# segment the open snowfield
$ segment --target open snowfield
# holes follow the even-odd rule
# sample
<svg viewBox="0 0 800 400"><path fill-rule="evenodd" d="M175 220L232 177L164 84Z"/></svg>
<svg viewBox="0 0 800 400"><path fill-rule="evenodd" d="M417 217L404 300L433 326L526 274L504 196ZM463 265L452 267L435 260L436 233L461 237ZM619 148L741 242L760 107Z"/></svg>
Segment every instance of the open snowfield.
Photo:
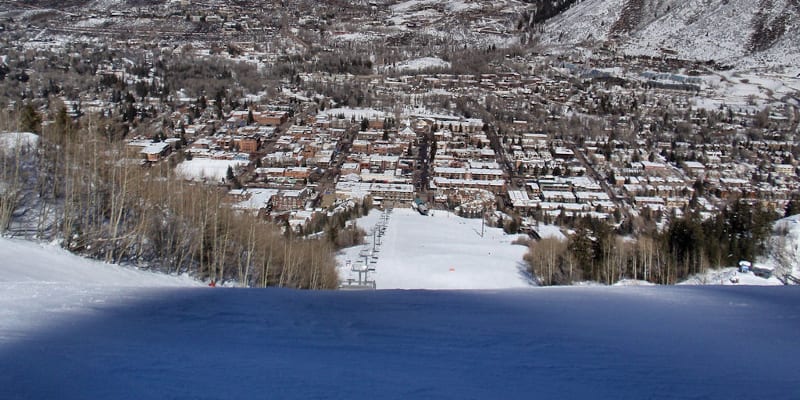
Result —
<svg viewBox="0 0 800 400"><path fill-rule="evenodd" d="M188 180L204 180L220 182L225 180L228 168L237 168L246 165L248 161L236 160L222 160L203 158L195 158L190 160L186 160L177 165L176 169L176 173Z"/></svg>
<svg viewBox="0 0 800 400"><path fill-rule="evenodd" d="M397 71L418 71L433 68L451 68L451 63L443 60L437 57L424 57L404 61L396 66Z"/></svg>
<svg viewBox="0 0 800 400"><path fill-rule="evenodd" d="M54 247L0 238L0 399L89 399L378 398L573 399L596 398L633 399L799 399L796 371L800 371L800 292L799 287L725 287L673 286L540 288L484 291L365 291L315 292L274 289L238 289L199 287L189 278L160 275L80 259ZM443 225L447 218L429 219Z"/></svg>
<svg viewBox="0 0 800 400"><path fill-rule="evenodd" d="M369 275L376 283L378 289L472 289L522 288L531 286L530 278L524 273L525 266L522 258L528 249L524 246L511 244L519 235L507 235L499 228L485 227L481 237L481 220L461 218L451 213L437 210L424 217L412 209L393 209L388 216L385 233L376 247L375 272ZM340 277L344 279L350 277L357 280L358 273L351 272L347 265L347 260L354 264L372 260L373 237L371 232L382 215L380 211L374 210L369 216L358 221L358 225L368 232L368 244L347 249L339 255ZM365 258L364 249L369 253Z"/></svg>
<svg viewBox="0 0 800 400"><path fill-rule="evenodd" d="M359 121L365 118L370 119L376 119L385 117L386 113L381 111L370 108L355 108L344 107L340 108L331 108L319 113L327 115L332 119L342 116L346 119L354 119Z"/></svg>
<svg viewBox="0 0 800 400"><path fill-rule="evenodd" d="M0 132L0 150L7 154L11 154L15 151L20 150L25 150L37 146L39 140L39 136L33 133L25 132Z"/></svg>

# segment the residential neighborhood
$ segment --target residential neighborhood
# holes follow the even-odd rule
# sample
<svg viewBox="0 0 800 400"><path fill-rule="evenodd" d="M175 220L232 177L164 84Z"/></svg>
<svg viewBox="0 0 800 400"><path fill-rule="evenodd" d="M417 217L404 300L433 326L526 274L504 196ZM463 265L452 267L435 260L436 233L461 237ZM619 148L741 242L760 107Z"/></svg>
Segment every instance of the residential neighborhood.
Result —
<svg viewBox="0 0 800 400"><path fill-rule="evenodd" d="M576 47L539 44L530 24L536 11L529 3L506 0L496 3L465 1L439 6L427 1L385 2L348 1L336 9L310 1L274 2L171 1L117 9L94 2L81 14L40 6L5 5L0 11L3 80L0 85L9 114L24 108L41 120L41 131L72 124L91 129L124 146L127 165L138 165L144 173L172 177L225 194L226 207L280 227L284 235L321 235L330 220L372 207L387 210L424 204L427 211L444 210L540 240L542 227L556 226L568 237L590 222L595 232L600 223L619 236L659 236L683 218L709 222L739 202L782 216L800 197L799 165L800 83L789 67L740 68L736 58L702 59L681 58L677 50L632 51L619 33Z"/></svg>

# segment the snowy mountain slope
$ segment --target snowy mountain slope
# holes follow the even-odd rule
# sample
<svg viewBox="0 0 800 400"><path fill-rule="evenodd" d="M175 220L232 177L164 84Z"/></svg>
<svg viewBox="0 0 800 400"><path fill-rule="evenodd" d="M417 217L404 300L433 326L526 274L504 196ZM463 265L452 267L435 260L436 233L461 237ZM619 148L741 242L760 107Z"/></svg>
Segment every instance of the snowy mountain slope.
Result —
<svg viewBox="0 0 800 400"><path fill-rule="evenodd" d="M203 285L187 276L176 277L108 264L79 257L55 245L47 245L26 241L9 239L0 237L0 344L7 339L22 336L29 330L43 328L64 319L67 311L79 314L91 314L94 306L100 304L118 304L146 297L147 290L160 287L187 287Z"/></svg>
<svg viewBox="0 0 800 400"><path fill-rule="evenodd" d="M610 38L610 30L612 26L620 17L624 0L585 0L575 5L547 22L540 37L543 44L569 47L582 43L590 44L605 41Z"/></svg>
<svg viewBox="0 0 800 400"><path fill-rule="evenodd" d="M375 254L375 271L368 276L375 280L378 289L485 289L522 288L531 286L530 280L523 272L525 268L523 257L527 250L526 246L512 244L518 235L507 235L499 228L484 227L481 237L481 220L462 218L448 212L436 210L428 216L423 216L410 209L394 209L388 216L384 235L375 241L380 243ZM370 233L366 238L369 243L344 250L337 258L341 267L339 271L341 279L358 278L358 274L349 270L347 260L352 264L363 263L362 250L367 250L370 260L372 248L373 237ZM381 213L373 209L371 215L361 219L356 223L368 233L375 227Z"/></svg>
<svg viewBox="0 0 800 400"><path fill-rule="evenodd" d="M0 237L0 284L8 285L33 283L40 284L88 286L139 287L172 286L196 286L201 284L186 276L177 277L103 263L75 255L55 245L40 244L28 241L8 239Z"/></svg>
<svg viewBox="0 0 800 400"><path fill-rule="evenodd" d="M130 399L328 398L387 399L426 398L605 398L626 399L693 398L716 399L747 398L794 399L800 397L796 376L800 363L797 333L800 329L800 287L571 287L484 291L406 291L316 292L273 289L236 289L193 287L198 282L86 261L50 246L0 238L0 399L76 399L99 398Z"/></svg>
<svg viewBox="0 0 800 400"><path fill-rule="evenodd" d="M618 399L701 398L710 399L755 398L790 399L800 396L795 378L800 362L796 333L800 327L800 291L790 288L727 288L630 287L624 288L563 288L493 292L429 292L423 291L317 292L239 289L151 289L138 298L94 292L96 303L69 305L70 290L62 288L65 298L59 319L45 329L16 329L16 320L0 319L0 399L48 398L74 399L83 398L147 399L178 398L435 398L613 398ZM48 318L48 310L30 310L28 318Z"/></svg>
<svg viewBox="0 0 800 400"><path fill-rule="evenodd" d="M600 42L614 39L627 54L642 55L670 55L673 51L678 57L703 61L712 60L720 62L747 65L791 65L800 60L800 4L794 0L751 1L747 0L584 0L546 23L541 39L546 44L568 46L583 43L587 41Z"/></svg>

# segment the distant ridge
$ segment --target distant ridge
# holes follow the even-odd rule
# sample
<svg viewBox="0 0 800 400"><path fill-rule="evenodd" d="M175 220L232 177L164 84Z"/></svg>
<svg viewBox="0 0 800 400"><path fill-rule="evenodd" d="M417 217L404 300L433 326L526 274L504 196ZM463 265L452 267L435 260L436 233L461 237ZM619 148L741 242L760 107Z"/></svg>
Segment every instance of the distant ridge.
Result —
<svg viewBox="0 0 800 400"><path fill-rule="evenodd" d="M672 55L681 58L703 61L712 60L748 66L763 65L795 65L800 59L800 0L634 0L585 0L575 4L558 15L547 20L539 30L539 38L543 44L564 47L594 48L598 46L612 47L632 55Z"/></svg>

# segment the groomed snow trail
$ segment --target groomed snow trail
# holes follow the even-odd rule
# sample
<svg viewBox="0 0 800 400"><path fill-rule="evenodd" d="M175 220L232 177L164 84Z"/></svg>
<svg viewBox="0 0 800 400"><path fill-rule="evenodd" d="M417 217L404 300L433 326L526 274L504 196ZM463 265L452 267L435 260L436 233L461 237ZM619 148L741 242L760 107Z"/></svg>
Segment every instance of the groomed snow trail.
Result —
<svg viewBox="0 0 800 400"><path fill-rule="evenodd" d="M523 259L528 247L512 244L517 235L507 235L499 228L482 227L480 219L461 218L449 212L434 210L426 217L411 209L394 208L382 238L374 273L370 273L370 278L375 280L378 289L503 289L531 287L531 282L525 271ZM345 249L339 260L341 265L359 260L358 248ZM377 222L374 210L368 218L362 219L358 226L371 227ZM348 271L341 270L343 275Z"/></svg>

